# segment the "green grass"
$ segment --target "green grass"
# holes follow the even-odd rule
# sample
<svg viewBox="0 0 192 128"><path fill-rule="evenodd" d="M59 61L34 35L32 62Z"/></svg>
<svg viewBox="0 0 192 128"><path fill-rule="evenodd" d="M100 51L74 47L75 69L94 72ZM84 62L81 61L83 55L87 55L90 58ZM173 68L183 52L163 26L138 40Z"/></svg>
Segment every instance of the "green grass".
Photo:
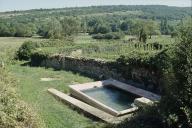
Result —
<svg viewBox="0 0 192 128"><path fill-rule="evenodd" d="M161 35L157 36L152 36L152 38L150 39L148 39L147 43L152 43L157 42L161 44L172 44L176 42L176 39L175 38L171 38L171 36L167 35Z"/></svg>
<svg viewBox="0 0 192 128"><path fill-rule="evenodd" d="M44 40L46 39L35 38L31 38L17 37L0 37L0 52L4 52L9 49L16 50L17 50L18 47L25 41L29 40L36 41Z"/></svg>
<svg viewBox="0 0 192 128"><path fill-rule="evenodd" d="M81 54L78 55L78 57L82 57L97 58L108 60L115 60L121 56L122 55L129 55L132 51L147 52L156 53L154 52L159 52L159 50L151 49L149 46L147 50L141 45L144 45L144 43L134 42L130 42L124 43L123 39L124 40L129 40L129 38L133 38L135 36L125 36L125 38L120 40L98 40L92 39L90 35L86 34L79 34L79 35L75 37L73 45L66 45L59 47L42 47L41 50L46 51L44 52L53 54L56 53L68 55L71 55L71 53L77 50L82 50ZM152 36L152 38L147 40L147 44L151 44L156 42L163 45L164 46L172 44L175 42L175 39L170 37L171 36L160 35L158 36ZM135 44L139 44L141 46L139 47L135 48Z"/></svg>
<svg viewBox="0 0 192 128"><path fill-rule="evenodd" d="M72 72L60 71L55 71L52 69L39 68L23 66L20 66L20 62L8 66L9 71L15 76L18 81L17 91L21 98L35 109L45 123L47 128L94 128L96 127L101 128L104 124L99 122L95 122L90 119L83 116L83 115L76 112L66 105L58 101L46 91L49 88L55 88L66 93L70 92L68 85L79 83L83 83L93 81L92 79L82 76L78 74L73 74ZM83 49L82 56L86 57L95 58L102 58L106 59L113 60L117 58L121 55L128 55L135 48L128 43L123 43L119 41L94 40L88 35L81 35L75 38L75 45L62 47L47 47L42 49L55 53L60 52L67 52L65 51L71 52L78 49ZM41 40L37 38L0 38L0 61L2 56L10 58L7 56L13 56L15 52L24 41L29 40ZM159 40L162 43L173 43L169 40L173 40L169 37L165 36L161 36L157 37L153 37L148 43ZM44 82L40 81L40 78L49 78L47 77L54 78L60 79L59 80L48 82ZM144 52L146 52L141 49L135 49ZM152 53L157 51L149 51ZM130 37L126 37L127 39Z"/></svg>
<svg viewBox="0 0 192 128"><path fill-rule="evenodd" d="M19 65L24 62L17 62L15 63L6 65L6 67L15 78L18 82L16 89L19 96L23 100L31 106L37 112L40 117L44 122L47 128L101 128L105 124L98 122L94 122L94 121L71 109L71 108L57 100L51 95L47 91L48 88L55 88L68 94L69 90L68 85L79 83L83 83L93 81L92 79L85 77L81 76L78 74L73 74L72 72L60 71L55 71L52 69L39 68L24 66ZM25 40L31 40L35 41L41 39L31 38L10 38L4 37L0 39L0 52L2 56L0 56L0 60L5 58L10 59L14 54L14 53ZM56 81L46 82L40 81L40 78L45 78L47 77L60 79Z"/></svg>
<svg viewBox="0 0 192 128"><path fill-rule="evenodd" d="M21 98L38 111L39 115L43 119L45 123L47 128L89 128L100 127L103 125L102 123L94 122L73 110L71 108L55 99L52 95L50 95L47 91L48 88L55 88L68 94L69 90L68 84L69 85L77 83L83 83L93 81L92 79L85 77L81 76L78 74L73 74L72 72L60 71L55 71L51 69L38 68L23 66L19 66L21 65L17 64L9 67L9 69L12 73L18 80L18 92L21 96ZM59 80L47 82L44 81L40 81L40 78L49 78L55 78L59 79Z"/></svg>
<svg viewBox="0 0 192 128"><path fill-rule="evenodd" d="M39 41L44 40L46 39L35 38L31 38L15 37L0 37L0 63L1 61L5 62L9 62L15 55L15 53L22 44L25 41L29 40L34 41Z"/></svg>

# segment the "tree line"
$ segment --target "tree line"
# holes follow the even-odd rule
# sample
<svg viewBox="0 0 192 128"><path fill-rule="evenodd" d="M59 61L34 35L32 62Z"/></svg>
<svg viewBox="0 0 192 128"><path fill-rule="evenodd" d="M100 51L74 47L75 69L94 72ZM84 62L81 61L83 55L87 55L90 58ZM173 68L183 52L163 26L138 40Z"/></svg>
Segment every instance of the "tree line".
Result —
<svg viewBox="0 0 192 128"><path fill-rule="evenodd" d="M175 27L179 22L178 18L171 16L170 17L171 13L179 15L181 18L190 14L189 8L182 8L162 6L106 6L102 7L87 7L77 8L55 9L50 9L32 10L21 12L8 12L4 14L12 13L21 15L5 18L0 17L0 36L30 37L35 35L39 35L45 38L53 38L58 39L72 36L80 32L89 33L93 38L98 39L119 39L125 36L123 34L132 35L136 35L139 41L146 42L147 38L151 38L152 35L157 35L161 34L166 35L176 35ZM162 12L157 12L157 10L162 10ZM155 14L156 16L152 15Z"/></svg>

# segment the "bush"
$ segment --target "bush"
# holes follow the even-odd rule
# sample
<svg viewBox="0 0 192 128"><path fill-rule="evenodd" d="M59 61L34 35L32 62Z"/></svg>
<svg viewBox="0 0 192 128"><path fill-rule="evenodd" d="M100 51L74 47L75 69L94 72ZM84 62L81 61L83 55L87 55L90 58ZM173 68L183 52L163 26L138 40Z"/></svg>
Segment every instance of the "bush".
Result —
<svg viewBox="0 0 192 128"><path fill-rule="evenodd" d="M40 66L41 62L48 58L49 54L45 52L41 51L37 51L33 53L33 55L32 53L30 57L31 59L31 65L34 66Z"/></svg>
<svg viewBox="0 0 192 128"><path fill-rule="evenodd" d="M151 106L153 107L148 107L142 110L140 110L134 115L129 119L128 119L121 123L115 126L112 126L112 128L167 128L163 122L163 120L160 115L158 111L158 108L155 106Z"/></svg>
<svg viewBox="0 0 192 128"><path fill-rule="evenodd" d="M14 88L16 84L15 80L13 80L5 70L0 68L0 109L0 128L40 128L44 127L44 124L40 121L38 117L32 109L28 107L25 103L18 99L18 97Z"/></svg>
<svg viewBox="0 0 192 128"><path fill-rule="evenodd" d="M104 34L96 34L91 37L94 39L104 39Z"/></svg>
<svg viewBox="0 0 192 128"><path fill-rule="evenodd" d="M157 42L155 42L152 44L154 49L157 50L162 50L163 46L163 45Z"/></svg>
<svg viewBox="0 0 192 128"><path fill-rule="evenodd" d="M167 60L169 59L169 57L166 50L163 51L154 53L148 52L136 52L134 51L127 56L122 56L116 60L117 67L117 71L120 72L125 79L132 80L138 83L140 83L144 85L145 89L152 91L156 93L161 93L162 89L161 80L162 82L163 77L162 73L166 67L170 65ZM147 74L141 74L140 76L136 77L133 75L132 76L132 71L135 69L140 69L142 72L142 69L144 69L148 71Z"/></svg>
<svg viewBox="0 0 192 128"><path fill-rule="evenodd" d="M192 25L191 18L188 22L184 22L180 30L180 43L176 45L176 46L173 52L173 58L174 59L170 60L172 64L168 69L167 67L167 72L165 72L165 80L164 84L165 92L161 102L161 109L165 120L171 128L192 128Z"/></svg>
<svg viewBox="0 0 192 128"><path fill-rule="evenodd" d="M23 43L17 52L17 58L20 60L29 60L32 53L36 48L40 47L40 44L39 44L35 42L29 41L27 41Z"/></svg>
<svg viewBox="0 0 192 128"><path fill-rule="evenodd" d="M114 39L120 39L124 37L124 33L116 32L111 32L113 33L101 34L96 34L91 37L94 39L109 39L107 40Z"/></svg>

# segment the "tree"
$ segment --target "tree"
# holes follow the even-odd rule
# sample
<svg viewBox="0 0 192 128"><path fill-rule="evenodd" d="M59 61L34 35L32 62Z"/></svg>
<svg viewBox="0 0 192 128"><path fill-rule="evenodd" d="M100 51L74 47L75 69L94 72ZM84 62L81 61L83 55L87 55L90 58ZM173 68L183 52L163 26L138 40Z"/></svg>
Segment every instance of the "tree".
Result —
<svg viewBox="0 0 192 128"><path fill-rule="evenodd" d="M147 33L148 33L150 40L152 37L152 35L159 35L160 34L160 30L158 29L160 29L158 23L152 20L148 20L145 25L147 29Z"/></svg>
<svg viewBox="0 0 192 128"><path fill-rule="evenodd" d="M0 36L10 36L11 35L10 32L9 27L3 23L1 23L0 26Z"/></svg>
<svg viewBox="0 0 192 128"><path fill-rule="evenodd" d="M38 35L39 34L44 37L47 38L60 39L68 37L72 37L73 35L78 33L80 28L81 28L80 21L79 23L77 18L68 17L66 17L60 20L55 18L50 19L47 23L42 24L38 31Z"/></svg>
<svg viewBox="0 0 192 128"><path fill-rule="evenodd" d="M124 31L128 31L128 23L126 22L122 22L120 26L121 30Z"/></svg>
<svg viewBox="0 0 192 128"><path fill-rule="evenodd" d="M168 23L168 19L166 18L165 18L161 20L160 29L162 34L167 35L171 34L172 25L171 27Z"/></svg>
<svg viewBox="0 0 192 128"><path fill-rule="evenodd" d="M154 21L150 20L138 20L136 21L135 22L133 28L132 33L138 36L139 40L139 41L146 42L149 35L149 38L151 38L153 34L154 35L160 34L159 27L158 23Z"/></svg>
<svg viewBox="0 0 192 128"><path fill-rule="evenodd" d="M80 28L80 23L78 18L67 17L65 18L60 21L61 23L62 29L62 33L64 37L72 36L78 33Z"/></svg>
<svg viewBox="0 0 192 128"><path fill-rule="evenodd" d="M111 31L114 32L119 32L120 31L118 27L118 25L113 23L112 25L111 23Z"/></svg>
<svg viewBox="0 0 192 128"><path fill-rule="evenodd" d="M191 128L192 126L192 18L191 18L187 20L181 25L179 36L180 42L180 44L179 42L172 53L171 53L173 57L172 65L168 70L167 68L165 83L165 93L163 97L162 96L161 106L161 110L162 108L163 115L171 128Z"/></svg>
<svg viewBox="0 0 192 128"><path fill-rule="evenodd" d="M48 28L48 32L47 30L46 36L49 38L57 39L62 38L62 27L60 23L57 19L54 18L52 19L48 22L48 27L47 25Z"/></svg>
<svg viewBox="0 0 192 128"><path fill-rule="evenodd" d="M110 32L111 31L110 27L104 24L100 24L102 25L99 25L95 28L94 33L98 33L105 34Z"/></svg>
<svg viewBox="0 0 192 128"><path fill-rule="evenodd" d="M146 43L147 39L147 34L145 28L143 27L140 31L139 37L139 41Z"/></svg>
<svg viewBox="0 0 192 128"><path fill-rule="evenodd" d="M110 32L111 31L110 28L106 25L101 25L97 26L97 33L105 34Z"/></svg>

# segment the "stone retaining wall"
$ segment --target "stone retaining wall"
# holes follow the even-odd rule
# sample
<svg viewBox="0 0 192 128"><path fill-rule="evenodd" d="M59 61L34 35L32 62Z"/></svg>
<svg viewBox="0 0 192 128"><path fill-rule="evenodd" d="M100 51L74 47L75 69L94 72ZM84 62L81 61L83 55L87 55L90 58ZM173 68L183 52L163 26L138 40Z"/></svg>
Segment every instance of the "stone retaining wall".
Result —
<svg viewBox="0 0 192 128"><path fill-rule="evenodd" d="M118 67L122 66L114 62L107 61L96 59L76 58L68 56L58 55L54 55L50 57L49 57L41 62L40 66L49 67L60 70L68 70L85 74L89 76L94 77L100 79L107 79L111 78L127 83L129 83L131 79L132 80L136 81L141 84L134 84L137 86L147 90L151 91L155 90L156 94L160 89L159 85L158 76L155 75L157 74L153 74L153 72L141 67L142 68L135 68L133 67L131 71L128 73L126 73L126 74L130 74L129 77L124 73L120 72L119 73ZM151 79L146 83L149 85L146 85L145 81L143 81L147 79Z"/></svg>

